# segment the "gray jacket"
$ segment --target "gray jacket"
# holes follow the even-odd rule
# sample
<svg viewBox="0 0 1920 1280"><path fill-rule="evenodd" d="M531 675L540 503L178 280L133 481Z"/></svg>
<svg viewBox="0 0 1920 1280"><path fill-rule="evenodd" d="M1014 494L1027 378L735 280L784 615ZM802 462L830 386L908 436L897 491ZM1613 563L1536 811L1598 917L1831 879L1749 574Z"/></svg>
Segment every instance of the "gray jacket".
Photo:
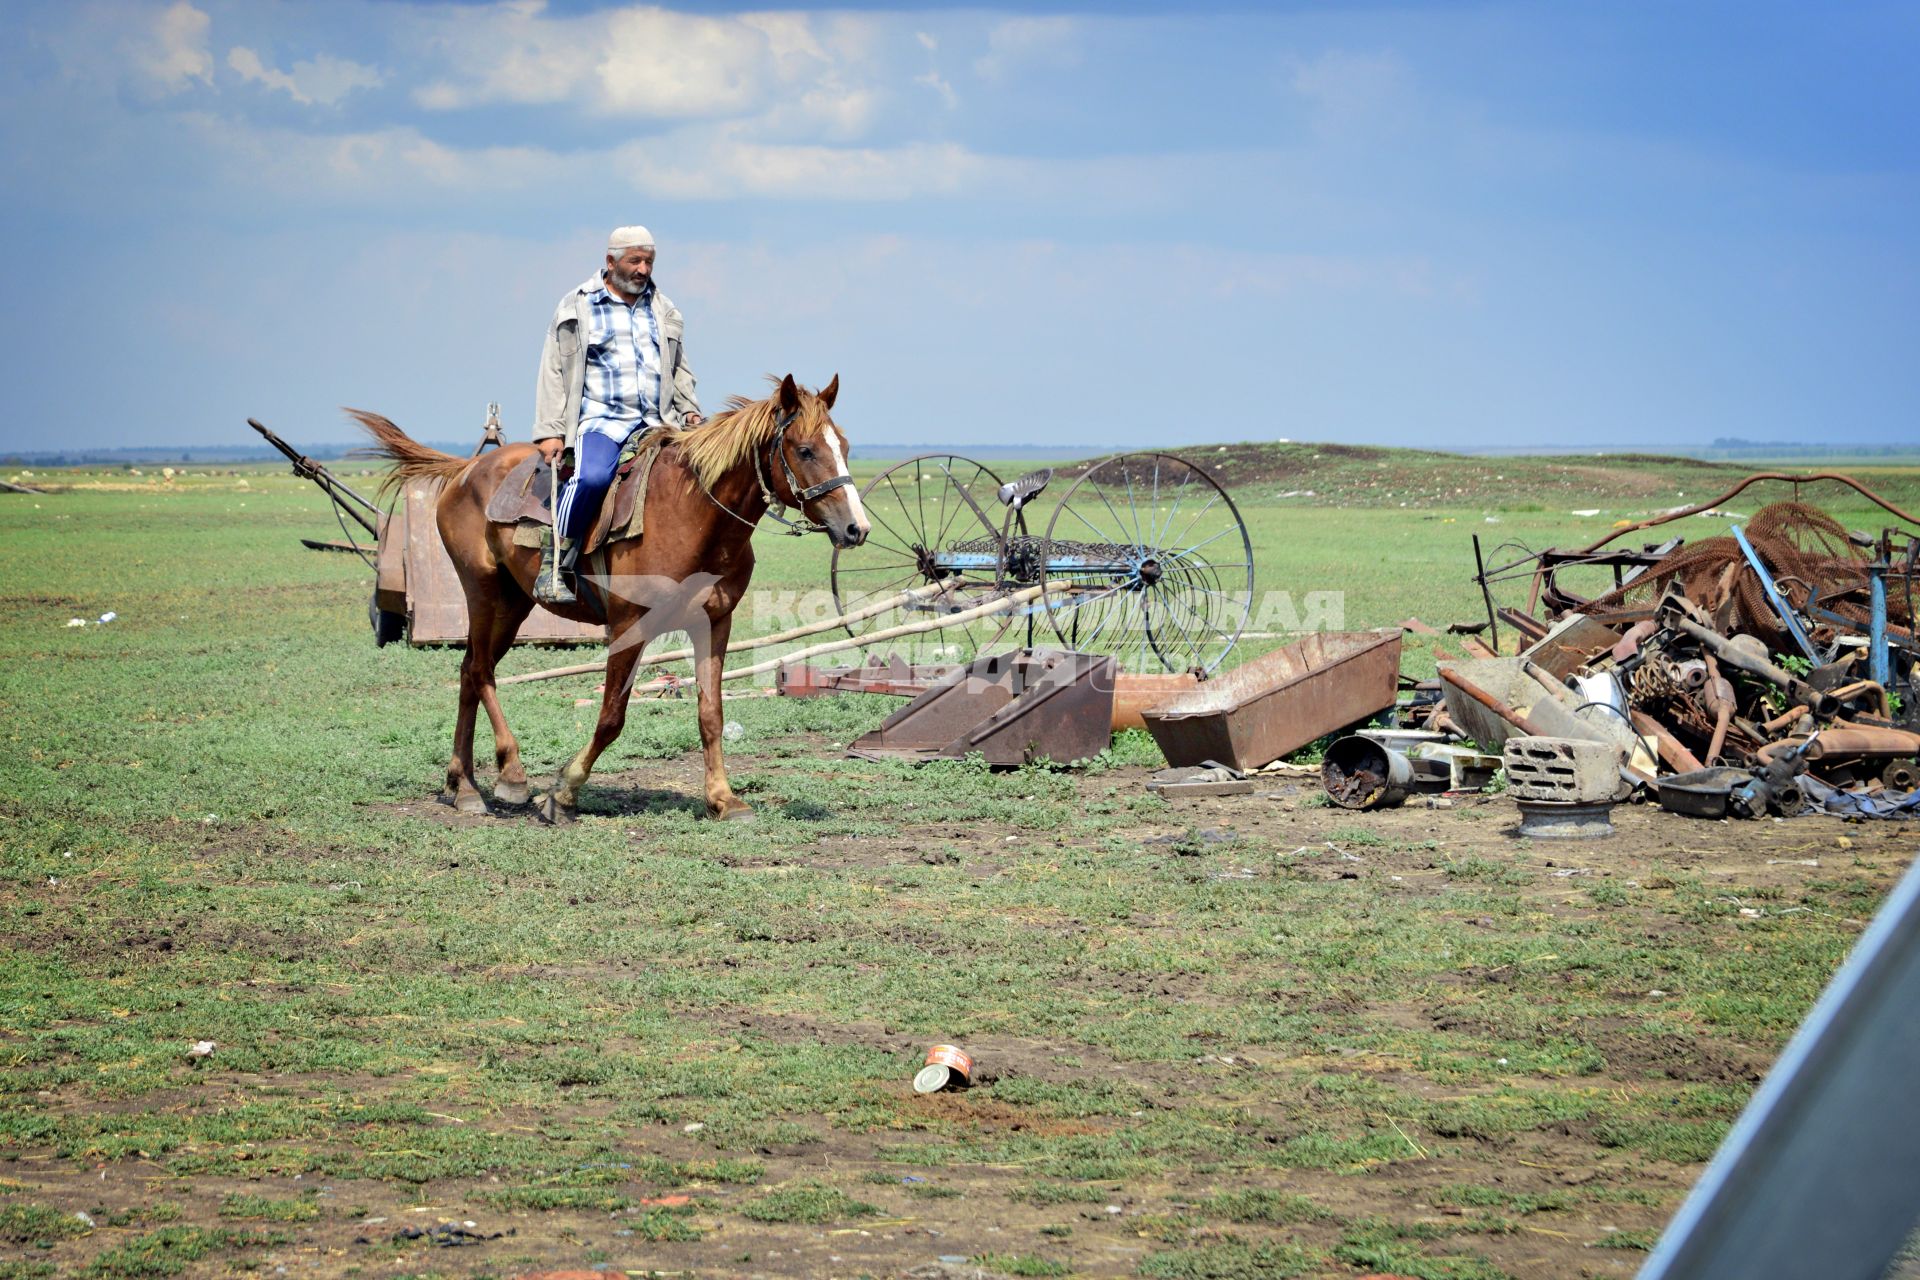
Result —
<svg viewBox="0 0 1920 1280"><path fill-rule="evenodd" d="M558 304L545 339L538 376L532 440L561 437L569 447L573 445L579 419L584 382L586 340L581 336L589 329L590 295L604 283L598 274L568 293ZM662 420L668 427L685 427L687 414L699 414L694 375L684 362L683 341L684 323L682 315L657 286L652 290L651 307L660 334L662 382L658 399Z"/></svg>

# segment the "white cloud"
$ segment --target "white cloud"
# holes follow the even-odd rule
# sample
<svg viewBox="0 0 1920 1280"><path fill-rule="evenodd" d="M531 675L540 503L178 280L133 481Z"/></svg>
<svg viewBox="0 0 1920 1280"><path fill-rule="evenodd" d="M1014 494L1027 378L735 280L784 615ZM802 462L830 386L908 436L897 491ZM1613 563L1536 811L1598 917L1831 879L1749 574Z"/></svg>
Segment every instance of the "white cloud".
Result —
<svg viewBox="0 0 1920 1280"><path fill-rule="evenodd" d="M296 203L398 207L446 207L448 201L482 197L519 201L541 192L573 188L596 190L617 201L623 188L649 200L713 199L886 202L998 187L1013 180L1011 162L976 154L957 144L916 144L885 148L759 142L738 125L690 126L608 149L560 151L534 146L459 147L435 140L409 125L331 135L260 126L194 111L176 117L212 168L216 185L269 191Z"/></svg>
<svg viewBox="0 0 1920 1280"><path fill-rule="evenodd" d="M164 91L181 92L195 81L211 86L214 67L209 41L211 20L208 14L184 0L178 0L154 19L148 31L134 38L129 51L135 66Z"/></svg>
<svg viewBox="0 0 1920 1280"><path fill-rule="evenodd" d="M1022 18L1005 19L988 32L988 53L974 62L974 70L983 80L997 80L1024 65L1038 64L1055 67L1076 65L1080 57L1079 40L1084 25L1075 19L1066 17Z"/></svg>
<svg viewBox="0 0 1920 1280"><path fill-rule="evenodd" d="M238 45L229 51L226 64L246 81L259 83L268 88L287 93L294 101L306 105L335 105L356 89L376 87L384 81L383 75L374 68L322 53L309 60L297 61L289 74L267 64L254 49Z"/></svg>
<svg viewBox="0 0 1920 1280"><path fill-rule="evenodd" d="M929 71L921 75L915 77L915 83L927 86L936 92L949 110L957 108L959 100L957 94L950 83L936 71Z"/></svg>
<svg viewBox="0 0 1920 1280"><path fill-rule="evenodd" d="M924 195L947 195L982 184L998 163L955 144L917 144L888 148L764 144L724 132L696 131L625 147L617 169L634 175L636 187L652 196L676 199L713 199L754 197L811 200L897 201Z"/></svg>
<svg viewBox="0 0 1920 1280"><path fill-rule="evenodd" d="M424 43L446 63L444 73L416 92L416 101L429 109L448 110L502 102L528 104L574 102L601 114L659 119L740 117L757 110L802 108L841 129L865 120L870 95L858 81L875 22L843 14L818 16L794 12L705 16L646 6L568 17L550 15L543 0L506 0L483 10L432 10L418 17Z"/></svg>
<svg viewBox="0 0 1920 1280"><path fill-rule="evenodd" d="M208 157L224 186L270 191L294 203L350 205L365 203L385 209L442 205L448 197L468 197L498 192L540 190L591 178L596 158L561 154L534 147L459 148L438 142L407 126L337 134L315 134L287 129L263 128L202 113L185 113L179 118L200 153Z"/></svg>
<svg viewBox="0 0 1920 1280"><path fill-rule="evenodd" d="M793 103L777 108L766 116L764 122L769 129L775 131L788 127L802 131L819 130L834 138L853 138L864 132L872 122L878 103L877 95L871 90L850 88L831 80L803 94Z"/></svg>

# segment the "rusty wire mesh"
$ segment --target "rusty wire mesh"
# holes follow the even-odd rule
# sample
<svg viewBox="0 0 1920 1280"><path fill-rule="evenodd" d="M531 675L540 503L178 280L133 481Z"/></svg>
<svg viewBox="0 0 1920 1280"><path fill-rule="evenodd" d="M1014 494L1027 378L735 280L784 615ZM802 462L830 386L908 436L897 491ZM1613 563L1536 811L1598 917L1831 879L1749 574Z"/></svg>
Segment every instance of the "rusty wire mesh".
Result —
<svg viewBox="0 0 1920 1280"><path fill-rule="evenodd" d="M1749 543L1793 608L1803 613L1817 591L1819 607L1851 620L1864 632L1869 622L1867 553L1850 542L1846 529L1819 508L1792 501L1768 505L1756 513L1745 529ZM1728 535L1691 542L1673 552L1630 583L1592 600L1584 611L1599 615L1620 609L1650 606L1676 581L1689 598L1711 612L1724 631L1753 633L1776 651L1788 651L1792 641L1736 540ZM1913 622L1901 592L1888 592L1888 622L1906 631ZM1832 624L1822 624L1815 631L1831 633Z"/></svg>

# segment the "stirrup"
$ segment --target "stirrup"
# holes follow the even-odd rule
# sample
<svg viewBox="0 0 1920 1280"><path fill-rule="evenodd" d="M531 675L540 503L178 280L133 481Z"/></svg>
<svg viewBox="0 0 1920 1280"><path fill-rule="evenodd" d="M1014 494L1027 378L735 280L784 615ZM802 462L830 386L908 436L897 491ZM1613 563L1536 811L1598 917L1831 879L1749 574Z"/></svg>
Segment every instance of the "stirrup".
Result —
<svg viewBox="0 0 1920 1280"><path fill-rule="evenodd" d="M563 566L562 561L568 548L556 553L554 532L551 525L542 527L541 546L542 558L535 585L534 598L540 604L578 604L571 580L571 565Z"/></svg>

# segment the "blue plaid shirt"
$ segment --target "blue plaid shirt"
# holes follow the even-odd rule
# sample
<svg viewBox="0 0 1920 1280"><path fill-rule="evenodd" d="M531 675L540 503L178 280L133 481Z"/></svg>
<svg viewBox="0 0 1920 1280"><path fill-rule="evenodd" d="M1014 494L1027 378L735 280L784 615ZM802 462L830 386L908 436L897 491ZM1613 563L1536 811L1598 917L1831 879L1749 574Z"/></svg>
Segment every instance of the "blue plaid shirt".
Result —
<svg viewBox="0 0 1920 1280"><path fill-rule="evenodd" d="M590 332L584 335L587 344L579 430L599 432L623 441L635 431L661 425L660 402L662 386L661 347L658 325L652 306L654 289L650 279L631 307L608 291L602 275L602 282L590 295Z"/></svg>

